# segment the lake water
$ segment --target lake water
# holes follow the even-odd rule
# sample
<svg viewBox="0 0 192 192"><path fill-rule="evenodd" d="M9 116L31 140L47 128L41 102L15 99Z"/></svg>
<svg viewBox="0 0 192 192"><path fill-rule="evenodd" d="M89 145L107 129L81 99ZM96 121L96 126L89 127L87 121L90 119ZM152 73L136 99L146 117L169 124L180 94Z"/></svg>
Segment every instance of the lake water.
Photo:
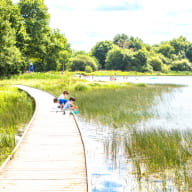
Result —
<svg viewBox="0 0 192 192"><path fill-rule="evenodd" d="M124 153L124 136L127 134L128 130L115 129L94 124L93 122L89 123L79 119L81 129L82 129L84 139L86 147L86 151L87 155L90 192L136 192L140 191L144 192L157 191L161 192L163 183L161 179L152 177L147 180L142 180L138 182L136 175L133 172L132 160L128 158ZM192 77L188 76L157 76L152 77L146 76L129 76L127 77L116 77L116 81L140 83L159 84L171 84L184 85L184 86L176 88L170 93L164 93L161 97L157 99L156 105L151 109L153 113L156 113L155 118L143 121L134 126L140 129L151 129L149 128L172 130L172 129L181 130L192 130L192 81ZM99 77L85 77L89 80L109 81L110 77L101 76ZM171 191L176 192L177 190L171 180L169 180L165 191Z"/></svg>

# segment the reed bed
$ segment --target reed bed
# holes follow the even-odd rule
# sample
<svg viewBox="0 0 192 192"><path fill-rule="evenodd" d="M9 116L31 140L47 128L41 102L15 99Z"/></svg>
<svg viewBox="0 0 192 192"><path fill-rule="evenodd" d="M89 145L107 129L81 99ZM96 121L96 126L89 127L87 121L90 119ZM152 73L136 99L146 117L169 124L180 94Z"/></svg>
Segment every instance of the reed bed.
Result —
<svg viewBox="0 0 192 192"><path fill-rule="evenodd" d="M164 188L168 187L166 185L167 181L172 181L179 192L191 191L192 187L191 161L192 159L192 133L188 131L183 133L178 131L152 130L142 131L134 130L128 140L126 137L126 145L125 150L129 158L133 159L134 168L134 172L140 180L142 177L147 178L151 175L161 180L165 184Z"/></svg>
<svg viewBox="0 0 192 192"><path fill-rule="evenodd" d="M18 130L24 128L25 124L29 121L32 115L34 108L34 104L32 100L27 94L23 92L18 90L17 88L8 86L0 86L0 164L7 156L11 152L15 145L15 135L17 134Z"/></svg>
<svg viewBox="0 0 192 192"><path fill-rule="evenodd" d="M134 131L132 135L129 139L129 141L127 145L127 152L129 156L133 158L138 157L136 158L140 157L145 164L146 168L149 172L153 172L160 171L160 170L181 167L191 158L192 154L190 151L189 144L186 139L180 132L176 131L155 130L145 131L140 131L136 130L138 131Z"/></svg>
<svg viewBox="0 0 192 192"><path fill-rule="evenodd" d="M78 99L78 103L80 110L81 115L88 120L93 120L98 121L105 125L115 127L115 128L130 127L134 124L142 120L153 117L155 115L150 110L151 107L155 105L157 100L159 96L165 92L167 92L171 89L164 86L150 86L144 87L146 86L133 85L135 86L129 86L121 88L110 88L96 89L93 91L87 91L81 92L83 91L74 92L74 94Z"/></svg>

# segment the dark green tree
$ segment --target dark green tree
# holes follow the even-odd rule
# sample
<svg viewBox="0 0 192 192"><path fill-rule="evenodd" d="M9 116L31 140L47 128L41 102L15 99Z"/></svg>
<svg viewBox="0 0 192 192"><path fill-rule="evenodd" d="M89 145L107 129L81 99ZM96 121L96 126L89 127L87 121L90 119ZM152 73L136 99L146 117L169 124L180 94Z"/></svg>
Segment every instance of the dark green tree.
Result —
<svg viewBox="0 0 192 192"><path fill-rule="evenodd" d="M184 59L180 60L174 61L171 67L171 70L176 71L192 71L192 65L189 61L188 59Z"/></svg>
<svg viewBox="0 0 192 192"><path fill-rule="evenodd" d="M186 53L188 48L189 48L190 44L189 40L188 42L187 39L185 37L181 36L178 38L176 38L170 41L171 46L173 46L175 51L174 52L175 55L179 56L180 59L182 59L186 57Z"/></svg>
<svg viewBox="0 0 192 192"><path fill-rule="evenodd" d="M113 43L117 45L122 48L124 48L125 43L128 39L128 36L126 34L122 33L123 34L117 34L113 39Z"/></svg>
<svg viewBox="0 0 192 192"><path fill-rule="evenodd" d="M192 61L192 43L187 49L186 54L187 59L188 58L191 63Z"/></svg>
<svg viewBox="0 0 192 192"><path fill-rule="evenodd" d="M152 66L154 71L162 71L163 65L163 63L161 59L157 56L154 56L150 58L149 59L148 63Z"/></svg>
<svg viewBox="0 0 192 192"><path fill-rule="evenodd" d="M150 69L151 71L151 68L149 64L148 66L147 59L147 54L145 50L140 50L136 52L133 54L133 62L132 66L133 70L142 72L144 71L148 71Z"/></svg>
<svg viewBox="0 0 192 192"><path fill-rule="evenodd" d="M96 43L96 45L92 48L91 53L98 61L100 65L100 69L105 69L105 64L106 56L108 52L108 51L112 49L114 45L113 42L106 40L107 41L103 41Z"/></svg>
<svg viewBox="0 0 192 192"><path fill-rule="evenodd" d="M47 55L47 47L50 42L50 36L49 19L50 17L46 5L44 4L44 0L20 0L19 5L18 3L20 10L22 18L23 17L27 33L29 37L27 50L26 53L29 58L33 60L35 57L38 62L42 70L45 69L45 59Z"/></svg>
<svg viewBox="0 0 192 192"><path fill-rule="evenodd" d="M127 60L128 60L127 56L125 52L122 48L116 47L115 47L109 51L106 58L106 69L111 70L123 70L127 69Z"/></svg>
<svg viewBox="0 0 192 192"><path fill-rule="evenodd" d="M134 51L136 51L142 48L143 46L143 41L141 39L133 37L132 35L131 37L127 38L127 39L124 43L124 44L123 48L132 49Z"/></svg>
<svg viewBox="0 0 192 192"><path fill-rule="evenodd" d="M11 28L11 24L7 21L5 21L0 18L0 32L1 30L0 37L0 43L1 41L0 48L0 75L3 76L7 76L13 74L19 73L23 68L23 64L22 55L20 51L16 46L15 33L14 29Z"/></svg>
<svg viewBox="0 0 192 192"><path fill-rule="evenodd" d="M158 48L157 47L157 52L162 54L163 55L168 58L171 58L171 55L175 53L175 49L174 48L170 43L166 42L161 44L160 44Z"/></svg>
<svg viewBox="0 0 192 192"><path fill-rule="evenodd" d="M113 40L114 44L115 44L122 48L131 49L131 50L136 51L142 48L144 45L142 40L136 37L131 36L129 37L125 34L117 34L114 38Z"/></svg>
<svg viewBox="0 0 192 192"><path fill-rule="evenodd" d="M17 73L24 70L25 66L24 58L21 51L24 46L25 31L23 27L21 19L18 8L14 5L13 5L11 1L7 0L3 0L1 1L0 2L0 51L0 75L9 75ZM20 46L18 42L17 44L17 39L22 36L23 42L21 39Z"/></svg>
<svg viewBox="0 0 192 192"><path fill-rule="evenodd" d="M89 71L91 66L91 70L94 71L98 69L98 65L96 60L95 58L88 55L78 55L74 57L73 56L71 63L72 61L71 66L71 70L74 71L83 71L88 70L88 67L86 66L89 66Z"/></svg>
<svg viewBox="0 0 192 192"><path fill-rule="evenodd" d="M71 51L70 46L67 41L67 40L63 34L58 30L53 30L50 35L50 42L48 43L47 48L45 60L45 69L46 71L51 70L66 70L68 67L69 63L69 59L71 56Z"/></svg>

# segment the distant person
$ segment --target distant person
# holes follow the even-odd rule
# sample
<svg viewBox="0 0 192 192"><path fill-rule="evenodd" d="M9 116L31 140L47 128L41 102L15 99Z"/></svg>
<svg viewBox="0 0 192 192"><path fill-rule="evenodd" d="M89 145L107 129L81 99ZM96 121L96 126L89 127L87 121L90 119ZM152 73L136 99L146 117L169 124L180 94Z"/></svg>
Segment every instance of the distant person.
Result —
<svg viewBox="0 0 192 192"><path fill-rule="evenodd" d="M67 99L61 99L55 98L54 97L53 102L58 104L60 105L56 106L62 110L63 109L65 105L68 101Z"/></svg>
<svg viewBox="0 0 192 192"><path fill-rule="evenodd" d="M29 68L29 72L34 72L34 69L33 64L30 64Z"/></svg>
<svg viewBox="0 0 192 192"><path fill-rule="evenodd" d="M63 95L62 93L58 98L59 99L65 99L69 96L69 92L67 91L63 91Z"/></svg>

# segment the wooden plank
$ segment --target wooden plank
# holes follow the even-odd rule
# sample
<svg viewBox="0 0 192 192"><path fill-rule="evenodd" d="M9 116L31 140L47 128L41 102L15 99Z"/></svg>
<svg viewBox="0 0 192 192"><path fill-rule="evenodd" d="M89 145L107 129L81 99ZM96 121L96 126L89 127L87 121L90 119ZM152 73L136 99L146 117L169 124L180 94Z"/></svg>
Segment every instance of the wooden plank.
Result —
<svg viewBox="0 0 192 192"><path fill-rule="evenodd" d="M87 181L86 162L82 140L78 129L75 123L73 116L68 115L64 115L61 113L57 113L51 112L53 96L45 92L35 89L23 86L19 86L24 90L34 97L36 101L36 114L34 119L31 123L29 128L15 154L14 153L14 158L7 163L0 172L0 192L32 192L49 191L54 192L58 191L77 192L88 192Z"/></svg>

